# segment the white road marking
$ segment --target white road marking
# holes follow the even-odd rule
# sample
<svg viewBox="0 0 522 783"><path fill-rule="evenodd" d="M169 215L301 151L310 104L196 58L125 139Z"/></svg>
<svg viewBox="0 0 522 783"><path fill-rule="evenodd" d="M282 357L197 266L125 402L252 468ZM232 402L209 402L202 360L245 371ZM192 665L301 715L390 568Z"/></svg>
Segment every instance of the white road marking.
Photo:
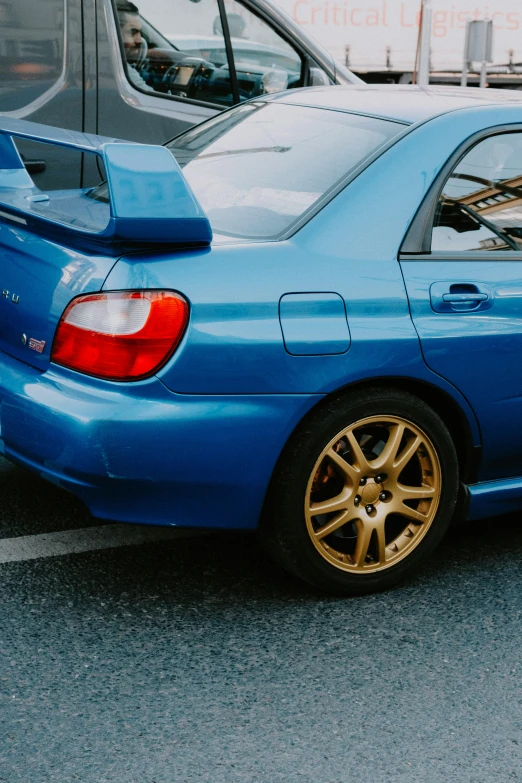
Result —
<svg viewBox="0 0 522 783"><path fill-rule="evenodd" d="M143 525L125 524L110 524L95 527L0 539L0 564L30 560L139 544L157 541L193 537L206 532L198 529L180 529L168 527L151 527Z"/></svg>

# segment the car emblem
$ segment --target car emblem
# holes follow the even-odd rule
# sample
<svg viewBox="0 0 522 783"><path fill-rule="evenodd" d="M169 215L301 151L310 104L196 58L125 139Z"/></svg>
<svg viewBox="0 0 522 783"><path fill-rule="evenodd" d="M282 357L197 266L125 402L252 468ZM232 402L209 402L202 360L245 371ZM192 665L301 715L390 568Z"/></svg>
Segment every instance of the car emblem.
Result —
<svg viewBox="0 0 522 783"><path fill-rule="evenodd" d="M14 304L18 304L19 302L19 295L15 294L6 289L2 289L2 298L8 299L11 298L11 300Z"/></svg>
<svg viewBox="0 0 522 783"><path fill-rule="evenodd" d="M37 340L34 338L29 338L28 345L30 349L34 350L39 353L42 353L44 349L46 344L46 340Z"/></svg>

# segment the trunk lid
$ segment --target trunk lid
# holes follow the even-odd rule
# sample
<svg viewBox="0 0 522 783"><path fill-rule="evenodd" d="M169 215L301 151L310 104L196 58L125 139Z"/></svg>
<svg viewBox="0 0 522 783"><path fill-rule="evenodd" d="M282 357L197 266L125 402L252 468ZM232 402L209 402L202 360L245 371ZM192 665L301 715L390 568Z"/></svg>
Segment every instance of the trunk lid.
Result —
<svg viewBox="0 0 522 783"><path fill-rule="evenodd" d="M84 254L76 250L41 237L13 224L12 219L4 220L0 216L0 350L42 371L47 370L56 326L65 308L75 296L100 290L106 277L116 260L115 256Z"/></svg>

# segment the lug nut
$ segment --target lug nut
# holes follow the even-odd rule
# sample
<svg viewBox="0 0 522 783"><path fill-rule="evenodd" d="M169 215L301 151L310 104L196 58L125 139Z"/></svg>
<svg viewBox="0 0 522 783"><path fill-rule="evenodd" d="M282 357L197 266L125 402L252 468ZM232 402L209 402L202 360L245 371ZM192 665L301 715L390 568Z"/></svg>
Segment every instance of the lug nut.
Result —
<svg viewBox="0 0 522 783"><path fill-rule="evenodd" d="M360 486L364 486L367 482L367 481L366 477L362 477L359 482Z"/></svg>
<svg viewBox="0 0 522 783"><path fill-rule="evenodd" d="M380 484L387 480L387 475L385 474L378 474L375 478L375 483Z"/></svg>
<svg viewBox="0 0 522 783"><path fill-rule="evenodd" d="M361 500L361 496L360 495L356 495L354 499L354 505L357 506L358 506Z"/></svg>
<svg viewBox="0 0 522 783"><path fill-rule="evenodd" d="M383 492L380 493L379 498L380 501L384 501L386 500L388 496L387 493L383 491Z"/></svg>
<svg viewBox="0 0 522 783"><path fill-rule="evenodd" d="M368 504L365 508L367 514L371 514L374 510L374 506L372 504Z"/></svg>

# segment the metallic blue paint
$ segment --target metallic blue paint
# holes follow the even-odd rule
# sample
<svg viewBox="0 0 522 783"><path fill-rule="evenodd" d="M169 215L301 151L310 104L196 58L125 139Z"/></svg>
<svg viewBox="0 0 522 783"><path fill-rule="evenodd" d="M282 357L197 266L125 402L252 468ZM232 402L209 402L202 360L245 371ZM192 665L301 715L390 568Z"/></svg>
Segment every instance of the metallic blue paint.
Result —
<svg viewBox="0 0 522 783"><path fill-rule="evenodd" d="M426 363L436 372L450 381L466 396L480 421L483 447L483 457L479 478L487 480L522 475L522 452L517 435L522 431L522 377L518 357L522 355L522 260L506 259L506 261L402 261L411 307L412 315L420 338ZM481 290L490 290L492 307L485 311L479 306L472 310L456 312L434 312L430 302L429 290L434 279L445 283L448 292L452 283L474 284Z"/></svg>
<svg viewBox="0 0 522 783"><path fill-rule="evenodd" d="M438 172L460 143L484 128L522 123L522 102L444 109L435 101L432 117L427 116L429 101L422 101L422 117L290 238L280 242L236 242L223 237L210 248L142 249L115 259L113 255L72 249L0 218L1 286L20 294L19 305L0 298L0 415L4 453L77 494L96 516L134 522L223 527L255 527L274 466L292 431L309 411L329 395L359 383L412 383L436 390L462 412L472 445L484 447L479 484L470 487L470 517L522 507L522 379L517 359L522 349L522 261L437 261L432 259L398 262L398 252L407 229ZM178 349L157 377L130 385L98 380L50 365L48 352L59 316L73 296L89 291L164 287L182 292L191 305L189 326ZM432 284L470 284L487 293L490 309L462 310L433 311ZM22 330L47 341L43 355L34 355L18 340ZM396 90L397 117L408 116L407 91Z"/></svg>
<svg viewBox="0 0 522 783"><path fill-rule="evenodd" d="M365 115L383 117L401 122L416 123L452 112L467 108L492 105L500 106L511 103L520 103L520 97L514 90L496 89L478 90L474 88L454 88L450 87L371 84L361 83L355 86L335 87L333 91L327 85L298 90L288 90L278 94L273 99L289 104L297 104L353 112Z"/></svg>
<svg viewBox="0 0 522 783"><path fill-rule="evenodd" d="M0 417L2 425L1 451L8 459L28 467L79 497L95 516L130 522L207 527L256 527L268 482L283 444L304 415L321 398L310 395L190 396L172 394L157 378L132 384L101 382L55 366L43 374L6 355L2 359Z"/></svg>
<svg viewBox="0 0 522 783"><path fill-rule="evenodd" d="M520 510L522 491L522 477L515 478L480 482L469 487L469 494L468 519L474 520L511 513Z"/></svg>
<svg viewBox="0 0 522 783"><path fill-rule="evenodd" d="M211 245L212 233L209 221L181 172L179 165L165 147L130 144L108 144L103 147L103 159L107 176L112 219L115 223L112 236L139 241L207 245Z"/></svg>

